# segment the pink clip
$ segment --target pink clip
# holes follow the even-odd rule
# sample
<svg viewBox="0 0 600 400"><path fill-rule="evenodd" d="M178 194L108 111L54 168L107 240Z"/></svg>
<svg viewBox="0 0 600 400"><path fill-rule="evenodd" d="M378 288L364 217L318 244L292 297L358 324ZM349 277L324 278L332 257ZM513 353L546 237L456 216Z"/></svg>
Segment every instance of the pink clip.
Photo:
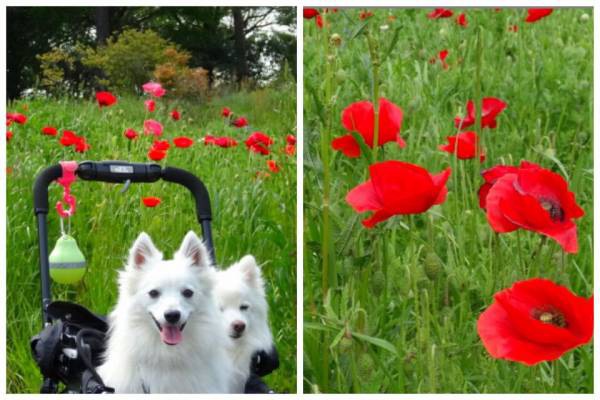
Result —
<svg viewBox="0 0 600 400"><path fill-rule="evenodd" d="M56 202L56 209L59 215L63 218L70 217L75 213L76 205L76 200L74 196L70 194L70 186L76 179L75 171L77 170L78 165L76 161L61 161L60 164L62 168L62 176L57 179L57 183L64 187L63 197L63 201L69 206L69 210L65 210L61 201Z"/></svg>

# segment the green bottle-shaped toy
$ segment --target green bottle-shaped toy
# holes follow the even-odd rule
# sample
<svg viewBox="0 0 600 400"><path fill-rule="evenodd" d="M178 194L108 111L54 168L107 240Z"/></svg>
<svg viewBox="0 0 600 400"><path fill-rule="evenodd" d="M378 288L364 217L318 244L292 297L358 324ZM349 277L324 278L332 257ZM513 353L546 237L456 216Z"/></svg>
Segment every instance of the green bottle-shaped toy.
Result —
<svg viewBox="0 0 600 400"><path fill-rule="evenodd" d="M50 277L56 282L64 284L74 284L80 281L84 276L86 269L86 262L83 254L78 247L75 239L69 235L63 234L57 241L54 248L49 256L50 270Z"/></svg>

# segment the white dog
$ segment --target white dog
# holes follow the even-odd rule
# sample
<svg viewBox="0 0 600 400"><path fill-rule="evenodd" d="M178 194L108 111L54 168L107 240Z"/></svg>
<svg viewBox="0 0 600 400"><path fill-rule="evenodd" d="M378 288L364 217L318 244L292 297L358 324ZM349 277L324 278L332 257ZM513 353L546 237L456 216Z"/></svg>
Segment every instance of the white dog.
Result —
<svg viewBox="0 0 600 400"><path fill-rule="evenodd" d="M268 321L268 305L265 297L264 284L260 269L252 255L246 255L242 259L225 270L218 272L214 295L222 314L223 323L230 341L229 353L236 370L235 375L234 392L244 392L244 387L251 372L251 363L254 353L261 350L269 352L273 347L273 340Z"/></svg>
<svg viewBox="0 0 600 400"><path fill-rule="evenodd" d="M227 352L227 334L213 296L216 272L211 265L207 250L198 237L190 230L172 260L163 260L161 252L156 248L147 234L141 233L131 248L128 263L119 276L119 300L114 310L110 315L110 328L104 364L97 370L107 386L112 387L119 393L227 393L233 390L233 366Z"/></svg>

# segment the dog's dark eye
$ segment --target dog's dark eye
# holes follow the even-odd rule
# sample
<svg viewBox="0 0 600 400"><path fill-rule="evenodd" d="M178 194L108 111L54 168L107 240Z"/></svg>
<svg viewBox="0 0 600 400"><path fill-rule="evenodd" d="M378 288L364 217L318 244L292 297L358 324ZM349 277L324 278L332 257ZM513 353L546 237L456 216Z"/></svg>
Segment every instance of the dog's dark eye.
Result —
<svg viewBox="0 0 600 400"><path fill-rule="evenodd" d="M153 289L154 290L149 291L149 293L148 293L151 298L157 298L160 294L161 293L157 290Z"/></svg>
<svg viewBox="0 0 600 400"><path fill-rule="evenodd" d="M244 304L243 303L240 307L241 312L242 311L244 311L248 310L249 306L250 305Z"/></svg>
<svg viewBox="0 0 600 400"><path fill-rule="evenodd" d="M182 295L187 298L191 298L192 297L194 293L193 291L189 289L186 289L182 291Z"/></svg>

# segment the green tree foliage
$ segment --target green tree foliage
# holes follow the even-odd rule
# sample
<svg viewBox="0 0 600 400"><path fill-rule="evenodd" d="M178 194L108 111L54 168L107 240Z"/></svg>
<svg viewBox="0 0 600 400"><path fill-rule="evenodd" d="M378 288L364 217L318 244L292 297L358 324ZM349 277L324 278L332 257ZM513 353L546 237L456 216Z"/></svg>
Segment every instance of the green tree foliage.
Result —
<svg viewBox="0 0 600 400"><path fill-rule="evenodd" d="M236 53L234 48L233 25L231 20L232 8L225 7L7 7L8 85L8 98L18 97L24 89L33 87L47 77L42 76L43 59L36 56L53 51L53 57L61 55L75 60L73 65L63 63L63 67L75 67L74 71L63 70L64 78L67 82L63 87L73 90L80 90L98 85L97 71L79 71L78 54L74 54L77 42L94 50L98 57L95 66L109 63L101 58L112 55L101 49L106 33L110 30L109 38L115 38L124 32L132 30L143 32L149 30L155 32L162 42L167 41L190 53L189 67L206 69L210 85L233 81L239 60L243 58L249 67L242 78L260 82L272 81L285 62L294 69L295 63L295 9L290 7L241 7L244 16L245 44L243 54ZM117 82L106 82L114 86L131 88L150 75L155 65L149 66L150 61L157 59L157 43L150 41L146 43L147 47L129 55L122 53L122 47L132 47L137 39L133 35L113 49L120 60L128 62L120 66L112 65L104 78L116 77ZM127 72L130 82L120 78L119 73L141 65L141 69L132 80L132 71ZM143 59L134 60L138 55Z"/></svg>

